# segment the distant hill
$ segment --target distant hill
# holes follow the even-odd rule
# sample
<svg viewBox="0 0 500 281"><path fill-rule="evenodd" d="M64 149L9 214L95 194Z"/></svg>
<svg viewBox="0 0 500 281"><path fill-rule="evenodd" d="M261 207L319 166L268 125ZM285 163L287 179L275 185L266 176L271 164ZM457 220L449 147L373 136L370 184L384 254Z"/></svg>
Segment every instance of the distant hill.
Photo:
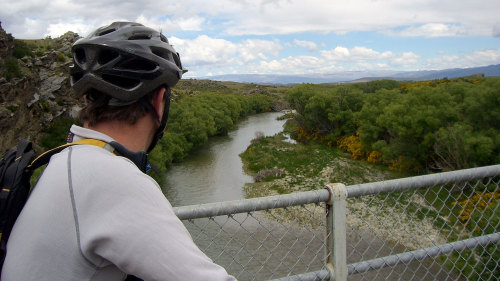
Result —
<svg viewBox="0 0 500 281"><path fill-rule="evenodd" d="M419 71L350 71L327 74L282 75L264 74L232 74L204 77L204 79L223 81L243 82L250 83L273 84L288 84L311 83L351 82L355 81L358 82L382 79L407 80L430 80L448 78L452 78L468 76L481 73L487 77L500 76L500 64L487 66L470 68L458 68L441 70Z"/></svg>

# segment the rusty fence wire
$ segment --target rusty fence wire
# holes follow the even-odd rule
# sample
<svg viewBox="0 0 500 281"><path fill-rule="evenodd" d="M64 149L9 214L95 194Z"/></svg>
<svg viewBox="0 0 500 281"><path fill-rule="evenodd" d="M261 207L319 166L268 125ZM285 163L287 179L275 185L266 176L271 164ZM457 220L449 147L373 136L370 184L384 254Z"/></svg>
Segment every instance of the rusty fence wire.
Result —
<svg viewBox="0 0 500 281"><path fill-rule="evenodd" d="M225 202L179 207L174 208L176 213L185 224L198 246L213 260L224 267L239 280L441 280L500 280L500 165L491 166L422 176L349 186L332 184L320 190Z"/></svg>

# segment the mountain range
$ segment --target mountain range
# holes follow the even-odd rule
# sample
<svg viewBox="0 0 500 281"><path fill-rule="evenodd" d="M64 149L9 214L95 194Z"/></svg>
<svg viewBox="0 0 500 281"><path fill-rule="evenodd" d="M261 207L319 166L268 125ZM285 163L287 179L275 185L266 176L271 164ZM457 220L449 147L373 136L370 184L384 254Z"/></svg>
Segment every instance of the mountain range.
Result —
<svg viewBox="0 0 500 281"><path fill-rule="evenodd" d="M468 76L478 74L483 74L487 77L496 76L500 76L500 64L470 68L458 68L439 70L413 71L393 71L389 70L377 71L349 71L324 74L283 75L273 74L233 74L219 75L200 78L212 80L223 81L241 82L263 84L294 84L307 83L358 82L385 79L389 79L402 81L411 80L430 80L448 78L452 78Z"/></svg>

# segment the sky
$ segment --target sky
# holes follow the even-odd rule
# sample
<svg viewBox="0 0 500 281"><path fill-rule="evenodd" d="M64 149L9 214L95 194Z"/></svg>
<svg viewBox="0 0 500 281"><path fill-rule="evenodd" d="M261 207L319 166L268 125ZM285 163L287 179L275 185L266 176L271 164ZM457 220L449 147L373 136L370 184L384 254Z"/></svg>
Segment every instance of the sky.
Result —
<svg viewBox="0 0 500 281"><path fill-rule="evenodd" d="M23 39L55 38L70 30L84 36L98 27L110 24L114 21L135 21L161 31L179 53L183 64L190 71L184 75L189 78L203 78L209 76L227 74L324 74L348 71L369 71L388 70L407 71L473 67L500 64L500 0L253 0L180 0L176 1L154 0L128 1L124 0L0 0L0 19L2 27L16 38Z"/></svg>

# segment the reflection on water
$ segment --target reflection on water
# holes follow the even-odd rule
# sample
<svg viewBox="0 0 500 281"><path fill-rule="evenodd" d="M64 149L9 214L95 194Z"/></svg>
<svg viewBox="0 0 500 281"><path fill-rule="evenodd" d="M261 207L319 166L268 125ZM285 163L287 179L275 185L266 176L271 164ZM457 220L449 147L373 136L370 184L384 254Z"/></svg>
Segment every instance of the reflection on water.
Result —
<svg viewBox="0 0 500 281"><path fill-rule="evenodd" d="M285 120L276 120L282 113L271 112L250 116L239 122L237 128L229 133L228 136L211 138L206 145L194 152L181 163L173 165L166 174L166 183L164 187L167 197L173 206L177 206L198 204L240 199L244 198L243 189L245 183L253 182L253 178L244 173L239 155L246 149L257 132L261 132L268 136L273 135L282 131Z"/></svg>

